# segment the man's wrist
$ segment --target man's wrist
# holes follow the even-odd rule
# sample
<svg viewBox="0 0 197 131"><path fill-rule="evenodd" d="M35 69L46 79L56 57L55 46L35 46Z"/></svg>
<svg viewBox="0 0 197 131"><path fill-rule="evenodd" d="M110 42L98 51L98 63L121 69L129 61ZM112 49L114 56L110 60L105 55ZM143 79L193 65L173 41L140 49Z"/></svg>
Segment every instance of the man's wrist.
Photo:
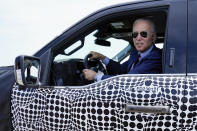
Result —
<svg viewBox="0 0 197 131"><path fill-rule="evenodd" d="M102 61L104 63L102 64L108 65L108 64L110 60L108 57L104 57L106 58Z"/></svg>
<svg viewBox="0 0 197 131"><path fill-rule="evenodd" d="M101 72L100 72L96 73L96 74L94 78L95 81L99 81L102 80L102 76L105 75Z"/></svg>

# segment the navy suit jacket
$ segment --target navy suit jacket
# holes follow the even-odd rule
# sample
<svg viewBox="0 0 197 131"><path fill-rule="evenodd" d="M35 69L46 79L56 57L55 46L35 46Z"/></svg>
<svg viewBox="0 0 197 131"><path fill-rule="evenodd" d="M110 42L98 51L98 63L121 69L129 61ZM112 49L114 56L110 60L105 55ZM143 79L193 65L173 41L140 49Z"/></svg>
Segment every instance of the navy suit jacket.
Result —
<svg viewBox="0 0 197 131"><path fill-rule="evenodd" d="M110 75L104 75L103 74L102 79L104 79L108 78L114 75L123 74L141 74L158 73L162 73L162 51L159 49L154 45L154 46L150 53L146 56L139 62L135 65L135 66L131 71L131 67L134 62L136 59L138 55L138 51L136 49L130 54L130 58L125 62L122 64L121 64L110 59L110 60L107 66L106 65L107 70Z"/></svg>

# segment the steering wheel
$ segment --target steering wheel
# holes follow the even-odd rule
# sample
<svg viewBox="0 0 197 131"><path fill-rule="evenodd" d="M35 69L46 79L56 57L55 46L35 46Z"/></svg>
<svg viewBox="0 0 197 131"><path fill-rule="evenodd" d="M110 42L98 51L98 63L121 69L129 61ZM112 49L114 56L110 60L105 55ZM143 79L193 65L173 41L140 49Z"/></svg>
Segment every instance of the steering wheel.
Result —
<svg viewBox="0 0 197 131"><path fill-rule="evenodd" d="M106 76L108 74L106 69L103 65L100 60L96 59L93 59L89 60L90 57L92 57L92 54L89 54L85 56L84 61L84 65L85 69L89 69L92 70L96 72L100 71L104 73Z"/></svg>

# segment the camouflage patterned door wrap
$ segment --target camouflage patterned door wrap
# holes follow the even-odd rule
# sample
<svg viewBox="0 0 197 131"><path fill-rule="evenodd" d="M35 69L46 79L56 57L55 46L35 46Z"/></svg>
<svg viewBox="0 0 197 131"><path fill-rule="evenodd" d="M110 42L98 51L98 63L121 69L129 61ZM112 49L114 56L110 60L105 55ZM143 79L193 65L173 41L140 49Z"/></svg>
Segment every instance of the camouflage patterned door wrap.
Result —
<svg viewBox="0 0 197 131"><path fill-rule="evenodd" d="M181 107L179 108L181 108L183 112L182 111L181 116L183 119L183 126L185 130L190 130L197 131L197 75L195 74L191 75L188 75L187 77L187 81L185 91L184 90L185 97L180 100L184 103Z"/></svg>
<svg viewBox="0 0 197 131"><path fill-rule="evenodd" d="M101 82L77 88L78 87L57 87L47 88L31 89L19 90L17 86L13 88L12 97L12 101L13 126L16 131L21 130L27 131L28 130L42 130L51 131L55 130L64 131L77 131L86 130L90 131L111 130L116 131L129 130L134 131L163 130L167 131L176 130L183 128L187 130L193 128L194 130L197 128L196 123L196 116L194 119L193 115L196 115L196 111L192 111L190 108L191 106L196 107L196 95L189 98L189 93L191 94L196 88L197 79L193 77L188 78L188 82L185 81L186 77L183 75L122 75L105 80ZM140 106L170 106L170 114L139 113L126 112L125 107L127 103ZM187 97L183 97L185 93ZM193 114L190 113L191 110ZM186 91L185 89L186 84Z"/></svg>

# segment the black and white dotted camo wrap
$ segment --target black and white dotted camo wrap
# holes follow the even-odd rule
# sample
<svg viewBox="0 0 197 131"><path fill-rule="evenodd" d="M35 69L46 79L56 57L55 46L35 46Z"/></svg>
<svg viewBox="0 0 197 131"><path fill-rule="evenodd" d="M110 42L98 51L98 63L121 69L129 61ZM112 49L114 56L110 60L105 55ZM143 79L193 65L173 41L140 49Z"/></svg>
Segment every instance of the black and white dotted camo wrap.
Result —
<svg viewBox="0 0 197 131"><path fill-rule="evenodd" d="M197 77L193 76L189 77L178 75L150 75L144 76L136 75L122 75L100 82L78 88L74 87L43 88L35 89L31 88L23 90L19 90L17 86L13 88L11 104L12 103L11 109L12 113L12 122L15 131L33 131L31 130L40 131L55 131L53 130L62 131L99 131L103 130L122 131L166 131L188 130L197 131ZM140 106L170 106L170 114L141 113L136 113L126 112L125 107L127 103Z"/></svg>

